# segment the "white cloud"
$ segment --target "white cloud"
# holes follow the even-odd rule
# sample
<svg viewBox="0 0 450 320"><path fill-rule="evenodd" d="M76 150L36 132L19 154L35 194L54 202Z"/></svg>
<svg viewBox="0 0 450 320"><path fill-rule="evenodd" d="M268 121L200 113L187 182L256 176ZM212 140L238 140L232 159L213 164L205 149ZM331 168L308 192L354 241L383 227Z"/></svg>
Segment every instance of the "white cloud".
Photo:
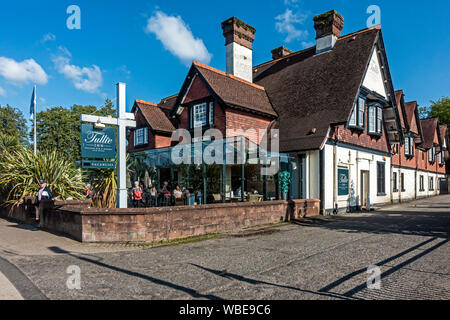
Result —
<svg viewBox="0 0 450 320"><path fill-rule="evenodd" d="M66 48L60 47L61 54L53 57L53 61L58 72L64 75L67 79L71 80L74 87L80 90L85 91L91 93L96 93L103 84L103 78L101 69L97 66L93 65L90 67L81 67L74 65L70 63L71 58L71 54Z"/></svg>
<svg viewBox="0 0 450 320"><path fill-rule="evenodd" d="M1 86L0 89L0 96L6 96L6 92Z"/></svg>
<svg viewBox="0 0 450 320"><path fill-rule="evenodd" d="M148 19L146 28L145 29L146 33L151 33L155 34L157 39L161 41L166 50L170 51L175 56L179 58L184 63L188 65L193 60L197 60L204 63L208 63L211 61L212 55L209 53L202 40L194 37L188 25L183 21L181 17L169 16L161 11L157 11L152 17Z"/></svg>
<svg viewBox="0 0 450 320"><path fill-rule="evenodd" d="M286 9L284 13L279 15L275 17L276 22L275 26L277 31L283 34L286 34L285 42L291 42L291 41L306 37L308 36L308 31L300 29L295 26L304 22L307 16L299 13L294 14L292 10Z"/></svg>
<svg viewBox="0 0 450 320"><path fill-rule="evenodd" d="M314 42L310 41L302 41L301 44L303 49L309 48L314 46L315 44Z"/></svg>
<svg viewBox="0 0 450 320"><path fill-rule="evenodd" d="M18 62L13 59L5 57L0 57L0 76L3 76L7 80L17 85L25 83L32 82L38 84L46 84L48 81L48 76L41 66L33 59L28 59L21 62Z"/></svg>
<svg viewBox="0 0 450 320"><path fill-rule="evenodd" d="M56 40L56 36L54 35L55 34L49 33L45 35L44 35L41 41L43 43L50 41L54 41Z"/></svg>
<svg viewBox="0 0 450 320"><path fill-rule="evenodd" d="M287 6L291 5L292 6L296 6L299 0L284 0L284 4Z"/></svg>

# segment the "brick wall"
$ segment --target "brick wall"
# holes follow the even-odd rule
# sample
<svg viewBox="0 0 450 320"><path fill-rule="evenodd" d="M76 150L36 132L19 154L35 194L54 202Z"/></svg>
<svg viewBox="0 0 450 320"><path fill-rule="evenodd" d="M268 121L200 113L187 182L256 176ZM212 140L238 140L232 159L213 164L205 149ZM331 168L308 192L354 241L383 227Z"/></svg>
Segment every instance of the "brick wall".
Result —
<svg viewBox="0 0 450 320"><path fill-rule="evenodd" d="M157 208L117 209L103 209L91 208L84 203L62 203L56 202L54 207L50 201L42 216L41 226L45 229L66 234L77 240L84 242L153 242L198 236L235 230L247 227L269 224L312 216L319 215L320 200L316 199L309 200L279 201L255 203L238 203L214 204L195 207L189 206Z"/></svg>

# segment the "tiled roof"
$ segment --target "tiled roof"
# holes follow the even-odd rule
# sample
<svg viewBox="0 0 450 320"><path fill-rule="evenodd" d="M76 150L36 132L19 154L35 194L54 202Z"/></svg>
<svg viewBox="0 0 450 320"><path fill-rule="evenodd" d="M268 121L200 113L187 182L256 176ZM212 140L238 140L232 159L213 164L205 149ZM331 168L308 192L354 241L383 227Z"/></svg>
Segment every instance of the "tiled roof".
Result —
<svg viewBox="0 0 450 320"><path fill-rule="evenodd" d="M402 105L401 105L403 94L403 90L396 90L398 91L395 91L396 106L397 104L400 120L400 124L401 122L402 129L406 129L406 122L404 117Z"/></svg>
<svg viewBox="0 0 450 320"><path fill-rule="evenodd" d="M277 115L273 108L265 91L264 87L247 81L195 61L193 63L199 73L205 80L218 97L229 106L242 108L254 112L276 117Z"/></svg>
<svg viewBox="0 0 450 320"><path fill-rule="evenodd" d="M175 128L165 113L157 104L149 102L142 100L136 99L135 106L137 105L146 120L152 129L156 131L171 133L175 130Z"/></svg>
<svg viewBox="0 0 450 320"><path fill-rule="evenodd" d="M433 145L434 137L437 127L438 123L438 119L436 118L432 118L430 119L421 119L421 124L423 135L423 142L420 146L425 149L430 149Z"/></svg>
<svg viewBox="0 0 450 320"><path fill-rule="evenodd" d="M258 66L254 68L254 82L264 87L275 110L279 114L280 138L280 149L284 152L300 150L319 149L324 142L331 124L347 122L371 57L374 45L380 33L379 28L370 28L339 38L331 51L316 55L314 47L292 54L280 59Z"/></svg>

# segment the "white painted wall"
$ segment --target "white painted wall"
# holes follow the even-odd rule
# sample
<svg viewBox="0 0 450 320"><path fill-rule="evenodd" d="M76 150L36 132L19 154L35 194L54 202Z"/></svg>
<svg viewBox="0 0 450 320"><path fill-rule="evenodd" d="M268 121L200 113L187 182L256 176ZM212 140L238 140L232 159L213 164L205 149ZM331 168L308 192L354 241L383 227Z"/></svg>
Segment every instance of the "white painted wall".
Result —
<svg viewBox="0 0 450 320"><path fill-rule="evenodd" d="M252 66L253 68L252 59L252 50L249 49L239 44L232 42L226 46L226 72L235 76L241 78L250 82L253 82L253 77Z"/></svg>
<svg viewBox="0 0 450 320"><path fill-rule="evenodd" d="M361 205L360 197L361 183L361 171L369 171L369 185L370 201L372 205L390 203L390 185L391 179L390 172L391 158L368 152L354 150L349 148L338 146L336 149L336 166L345 168L349 168L350 194L345 196L337 196L337 202L340 210L348 208L351 194L353 191L357 206ZM324 209L328 211L333 209L334 181L333 150L334 146L326 144L324 148L324 171L325 176L324 185ZM385 162L385 172L386 176L385 181L385 190L386 194L382 196L378 196L377 191L377 162Z"/></svg>
<svg viewBox="0 0 450 320"><path fill-rule="evenodd" d="M381 95L387 99L387 95L384 80L384 74L382 71L380 62L378 56L377 52L377 48L375 48L372 55L363 83L363 86L371 90L376 92Z"/></svg>

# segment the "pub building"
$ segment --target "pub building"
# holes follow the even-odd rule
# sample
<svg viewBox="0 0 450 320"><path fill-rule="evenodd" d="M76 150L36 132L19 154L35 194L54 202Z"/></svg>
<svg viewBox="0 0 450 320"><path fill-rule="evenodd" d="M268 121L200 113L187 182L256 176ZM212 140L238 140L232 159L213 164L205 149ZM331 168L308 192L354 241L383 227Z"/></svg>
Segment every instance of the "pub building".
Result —
<svg viewBox="0 0 450 320"><path fill-rule="evenodd" d="M154 185L160 188L164 182L189 190L190 198L176 204L206 204L218 202L267 201L282 199L321 199L321 214L342 212L440 194L439 186L445 177L446 168L445 163L449 158L447 128L439 125L438 119L419 119L417 102L405 102L404 91L395 91L391 76L381 28L376 26L341 36L344 18L334 10L314 17L317 45L297 52L281 47L272 50L272 60L253 67L252 52L256 29L234 17L223 22L222 26L226 49L226 72L194 61L178 94L162 99L158 104L136 99L132 111L136 115L137 127L129 132L128 151L134 167L129 180L141 180L146 188ZM195 163L175 164L171 155L180 142L172 139L172 132L183 128L195 138L182 149L194 158L198 152L206 151L211 143L222 145L222 158L240 157L242 161L209 164L202 160ZM270 165L275 159L279 170L270 174L262 174L262 169ZM220 138L209 135L212 128L221 133ZM271 147L275 138L279 143L279 149ZM257 150L257 157L251 155Z"/></svg>

